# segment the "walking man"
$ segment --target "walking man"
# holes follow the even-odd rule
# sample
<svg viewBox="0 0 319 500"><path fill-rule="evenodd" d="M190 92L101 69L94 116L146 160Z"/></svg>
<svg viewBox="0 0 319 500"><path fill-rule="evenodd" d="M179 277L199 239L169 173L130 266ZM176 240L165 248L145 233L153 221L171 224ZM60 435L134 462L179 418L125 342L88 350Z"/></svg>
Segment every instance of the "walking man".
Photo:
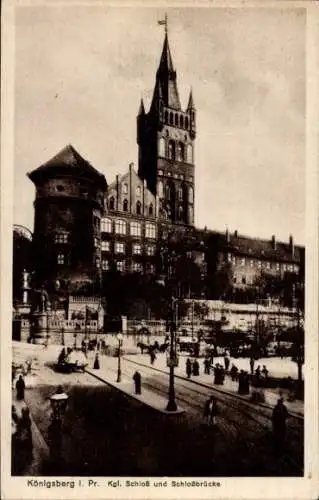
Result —
<svg viewBox="0 0 319 500"><path fill-rule="evenodd" d="M210 425L215 425L216 421L217 407L217 403L214 397L210 396L205 405L204 413L204 417L208 418L207 419L207 424Z"/></svg>
<svg viewBox="0 0 319 500"><path fill-rule="evenodd" d="M250 371L253 376L254 373L254 366L255 362L253 357L251 355L250 362Z"/></svg>
<svg viewBox="0 0 319 500"><path fill-rule="evenodd" d="M22 375L20 375L18 380L16 383L17 396L17 400L24 400L25 384L25 383L23 379Z"/></svg>
<svg viewBox="0 0 319 500"><path fill-rule="evenodd" d="M280 398L277 403L277 404L274 408L272 418L272 422L273 434L276 446L282 446L284 443L286 435L286 421L289 416L288 411L284 403L283 398Z"/></svg>

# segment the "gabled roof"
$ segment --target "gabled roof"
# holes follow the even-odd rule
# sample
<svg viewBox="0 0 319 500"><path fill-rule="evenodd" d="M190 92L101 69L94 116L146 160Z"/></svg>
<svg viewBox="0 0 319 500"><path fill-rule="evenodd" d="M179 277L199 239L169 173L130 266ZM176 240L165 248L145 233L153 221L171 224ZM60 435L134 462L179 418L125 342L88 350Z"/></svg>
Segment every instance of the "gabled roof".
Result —
<svg viewBox="0 0 319 500"><path fill-rule="evenodd" d="M28 173L29 178L34 182L44 177L54 176L57 174L80 175L85 175L98 181L104 185L104 190L106 187L106 181L104 175L97 170L74 149L72 145L69 144L53 157L41 166L30 173Z"/></svg>

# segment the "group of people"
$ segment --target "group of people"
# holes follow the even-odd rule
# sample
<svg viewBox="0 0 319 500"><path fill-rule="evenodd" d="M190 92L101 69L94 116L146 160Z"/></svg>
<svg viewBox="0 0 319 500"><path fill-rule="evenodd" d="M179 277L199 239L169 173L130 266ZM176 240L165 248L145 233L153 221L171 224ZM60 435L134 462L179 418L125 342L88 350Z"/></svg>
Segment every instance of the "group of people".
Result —
<svg viewBox="0 0 319 500"><path fill-rule="evenodd" d="M187 378L191 378L191 375L195 376L199 376L199 364L197 359L196 358L193 362L190 358L187 358L186 363L186 372Z"/></svg>
<svg viewBox="0 0 319 500"><path fill-rule="evenodd" d="M238 393L242 395L245 395L249 394L250 386L250 380L248 372L243 370L240 370L240 372L238 376Z"/></svg>
<svg viewBox="0 0 319 500"><path fill-rule="evenodd" d="M12 429L12 450L13 470L17 473L21 473L26 464L29 463L32 458L33 447L30 412L29 409L24 403L25 395L25 382L22 374L19 377L15 384L16 390L16 397L17 401L22 402L21 413L19 416L16 406L12 404L12 417L11 421Z"/></svg>

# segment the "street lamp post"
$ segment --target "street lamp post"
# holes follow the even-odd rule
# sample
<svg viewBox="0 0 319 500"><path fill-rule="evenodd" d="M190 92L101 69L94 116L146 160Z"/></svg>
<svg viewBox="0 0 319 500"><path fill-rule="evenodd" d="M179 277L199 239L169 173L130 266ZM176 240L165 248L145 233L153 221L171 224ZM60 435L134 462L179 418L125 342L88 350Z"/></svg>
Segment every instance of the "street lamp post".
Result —
<svg viewBox="0 0 319 500"><path fill-rule="evenodd" d="M175 332L176 328L175 327L174 314L175 300L173 296L171 299L171 314L172 316L170 324L170 355L168 360L169 370L169 386L168 403L166 409L168 411L177 411L177 405L175 399L175 395L174 372L174 368L176 364L177 359L175 345Z"/></svg>
<svg viewBox="0 0 319 500"><path fill-rule="evenodd" d="M49 436L50 450L51 458L56 468L55 473L62 467L62 426L69 397L63 390L61 386L59 386L55 394L50 397L50 401L52 409L52 416L53 418L48 431Z"/></svg>
<svg viewBox="0 0 319 500"><path fill-rule="evenodd" d="M118 364L117 377L117 381L118 383L121 382L121 374L122 376L121 367L121 347L123 340L123 335L120 333L117 334L118 346Z"/></svg>

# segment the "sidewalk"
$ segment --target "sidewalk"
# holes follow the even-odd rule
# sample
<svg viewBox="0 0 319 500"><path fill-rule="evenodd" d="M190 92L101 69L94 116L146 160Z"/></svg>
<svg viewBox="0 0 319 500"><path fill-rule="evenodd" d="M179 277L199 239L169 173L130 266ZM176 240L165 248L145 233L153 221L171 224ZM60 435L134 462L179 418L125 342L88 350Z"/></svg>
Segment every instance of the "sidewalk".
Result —
<svg viewBox="0 0 319 500"><path fill-rule="evenodd" d="M200 376L192 376L191 379L187 379L186 372L186 362L187 356L180 356L179 361L179 366L175 370L175 375L179 378L186 379L209 388L213 388L219 391L234 394L239 397L250 401L251 395L238 395L238 382L231 380L230 376L226 375L223 386L213 384L214 375L212 369L210 375L204 373L203 359L199 359L200 367ZM268 389L264 389L265 399L265 405L271 407L275 406L279 397L284 397L288 411L293 415L303 418L304 414L304 406L303 402L298 400L292 401L287 401L287 391L280 389ZM150 364L150 356L146 354L130 355L124 356L124 359L138 365L150 367L161 372L168 373L169 369L166 365L166 354L159 353L153 365ZM222 358L216 358L216 362L223 363Z"/></svg>
<svg viewBox="0 0 319 500"><path fill-rule="evenodd" d="M88 366L85 371L91 375L126 395L155 410L168 415L177 415L184 413L184 409L180 408L176 411L167 411L166 408L168 400L166 396L156 393L151 390L144 388L142 381L141 395L135 394L133 381L131 377L129 379L122 371L121 382L117 382L117 358L102 356L100 358L100 369L95 369L91 368L92 362Z"/></svg>

